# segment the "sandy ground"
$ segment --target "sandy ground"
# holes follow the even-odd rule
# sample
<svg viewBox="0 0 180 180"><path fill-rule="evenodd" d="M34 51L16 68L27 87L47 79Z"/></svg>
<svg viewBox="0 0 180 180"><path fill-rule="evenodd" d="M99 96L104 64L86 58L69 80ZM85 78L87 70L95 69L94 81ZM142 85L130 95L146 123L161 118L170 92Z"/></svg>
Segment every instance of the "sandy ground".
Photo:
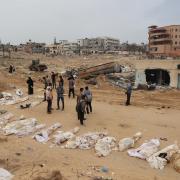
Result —
<svg viewBox="0 0 180 180"><path fill-rule="evenodd" d="M104 78L100 76L99 81L99 86L90 86L93 92L93 113L87 116L84 127L80 125L77 119L75 109L75 99L69 99L65 96L65 111L56 110L56 96L54 95L53 107L54 107L52 114L46 115L46 101L38 106L33 108L23 110L17 109L17 105L7 106L1 106L0 109L5 109L13 113L18 117L23 114L26 117L35 117L41 123L46 123L48 126L58 121L63 125L62 130L69 130L76 126L80 126L80 131L78 135L91 131L107 131L110 135L115 137L118 141L122 138L131 136L140 130L143 134L143 136L136 146L140 145L146 140L153 138L167 138L167 141L161 141L161 147L172 144L176 141L180 142L180 133L179 129L180 125L179 117L180 113L180 92L176 90L154 91L150 92L144 91L133 91L132 105L128 107L124 106L125 96L123 91L110 85L106 82ZM109 156L101 158L96 157L94 150L74 150L62 149L59 147L51 147L52 142L50 141L46 144L41 144L32 139L31 136L20 138L13 136L9 136L7 142L0 142L0 167L8 169L11 173L15 175L15 180L30 180L38 176L44 176L53 170L60 170L64 177L69 180L88 180L87 174L95 176L96 175L111 177L116 180L179 180L180 176L172 167L172 164L168 164L163 171L152 169L146 161L134 158L128 156L126 152L117 152L113 151ZM0 82L4 86L0 86L1 90L13 91L12 86L20 87L27 93L25 80L28 75L23 73L29 62L32 57L28 59L20 59L12 61L19 66L16 73L12 76L8 75L3 68L7 65L6 61L1 64ZM54 61L43 60L48 63L50 67L62 69L66 66L76 66L83 65L84 61L76 59L66 59ZM35 94L43 95L38 89L42 89L42 84L38 83L38 78L44 75L38 73L31 75L36 79L35 88ZM109 173L104 173L93 170L92 166L105 166L109 168ZM76 88L86 85L82 82L78 81ZM65 89L67 94L67 82L65 82ZM86 60L87 65L90 60ZM26 63L21 63L26 60Z"/></svg>

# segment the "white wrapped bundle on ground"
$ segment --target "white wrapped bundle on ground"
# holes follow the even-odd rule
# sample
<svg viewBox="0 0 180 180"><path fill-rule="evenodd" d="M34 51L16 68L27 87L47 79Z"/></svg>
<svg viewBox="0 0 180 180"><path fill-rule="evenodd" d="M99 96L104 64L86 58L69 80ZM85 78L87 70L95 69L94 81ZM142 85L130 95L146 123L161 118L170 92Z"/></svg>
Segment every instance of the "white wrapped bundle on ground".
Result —
<svg viewBox="0 0 180 180"><path fill-rule="evenodd" d="M58 131L58 134L54 135L54 140L55 138L54 143L60 145L62 143L63 143L68 140L72 139L72 138L76 136L71 132L68 132Z"/></svg>
<svg viewBox="0 0 180 180"><path fill-rule="evenodd" d="M136 149L128 150L128 155L133 157L137 157L141 159L146 159L148 158L159 150L160 142L158 139L151 139L150 141L143 143L140 147Z"/></svg>
<svg viewBox="0 0 180 180"><path fill-rule="evenodd" d="M69 140L65 146L65 148L72 149L78 148L80 149L84 149L84 150L93 148L99 139L101 139L106 136L107 136L107 133L97 132L91 132L84 134L81 136L77 137L73 140Z"/></svg>
<svg viewBox="0 0 180 180"><path fill-rule="evenodd" d="M60 131L58 131L56 135L54 135L55 140L54 141L55 144L59 144L64 143L64 142L69 140L75 137L75 134L81 129L79 127L75 127L75 128L71 130L66 132Z"/></svg>
<svg viewBox="0 0 180 180"><path fill-rule="evenodd" d="M10 119L14 117L15 116L11 113L9 112L7 113L6 113L1 116L0 117L0 128L1 128L8 123Z"/></svg>
<svg viewBox="0 0 180 180"><path fill-rule="evenodd" d="M174 144L169 146L168 146L160 151L159 151L148 158L147 160L151 167L153 168L162 170L170 160L170 159L172 156L174 154L178 152L179 148L177 145L178 144Z"/></svg>
<svg viewBox="0 0 180 180"><path fill-rule="evenodd" d="M13 175L8 171L2 168L0 168L0 180L12 180L13 179Z"/></svg>
<svg viewBox="0 0 180 180"><path fill-rule="evenodd" d="M104 137L103 139L99 139L96 144L95 147L96 154L100 157L101 156L106 156L110 154L112 150L112 149L116 147L116 139L113 137Z"/></svg>
<svg viewBox="0 0 180 180"><path fill-rule="evenodd" d="M86 149L84 150L89 149L90 149L94 147L98 140L101 139L106 136L106 133L102 133L96 132L94 133L89 133L85 134L82 136L76 138L76 143L77 143L79 148L82 149Z"/></svg>
<svg viewBox="0 0 180 180"><path fill-rule="evenodd" d="M134 147L135 143L142 137L142 133L140 132L136 133L133 137L125 138L121 139L119 142L119 149L120 151L124 151L130 148Z"/></svg>
<svg viewBox="0 0 180 180"><path fill-rule="evenodd" d="M2 93L3 97L3 98L0 99L0 105L11 105L23 102L28 100L30 98L28 96L24 97L23 98L17 95L14 95L13 97L13 95L9 93L4 92Z"/></svg>
<svg viewBox="0 0 180 180"><path fill-rule="evenodd" d="M40 124L38 125L33 126L35 127L31 126L24 126L21 130L16 133L17 136L21 137L22 136L26 136L36 132L46 127L46 125L44 124Z"/></svg>
<svg viewBox="0 0 180 180"><path fill-rule="evenodd" d="M46 129L43 130L35 134L33 137L36 141L43 143L45 143L49 140L49 136L59 128L63 126L59 123L55 123L55 124Z"/></svg>
<svg viewBox="0 0 180 180"><path fill-rule="evenodd" d="M22 97L23 95L23 91L21 89L17 89L16 91L16 95Z"/></svg>
<svg viewBox="0 0 180 180"><path fill-rule="evenodd" d="M3 131L5 135L9 135L14 134L23 136L28 135L31 133L32 133L36 130L35 126L37 125L37 120L34 118L30 118L28 119L27 119L15 121L12 122L7 124L3 129Z"/></svg>

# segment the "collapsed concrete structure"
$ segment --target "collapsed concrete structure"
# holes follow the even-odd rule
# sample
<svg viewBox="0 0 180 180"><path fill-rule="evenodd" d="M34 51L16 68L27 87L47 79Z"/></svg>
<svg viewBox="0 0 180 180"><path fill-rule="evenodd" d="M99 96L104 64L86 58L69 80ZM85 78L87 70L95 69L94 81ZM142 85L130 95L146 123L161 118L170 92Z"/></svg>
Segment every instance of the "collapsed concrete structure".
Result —
<svg viewBox="0 0 180 180"><path fill-rule="evenodd" d="M180 89L180 65L179 67L180 62L176 61L171 61L170 63L167 59L167 61L161 61L153 60L155 61L150 61L137 62L136 65L136 70L135 85L137 88L139 84L155 84L161 86L169 86L171 87Z"/></svg>
<svg viewBox="0 0 180 180"><path fill-rule="evenodd" d="M99 75L106 75L107 78L110 83L116 86L118 86L122 88L126 88L128 82L132 82L131 83L134 87L135 88L152 86L152 85L155 87L159 86L164 87L169 87L176 88L180 89L180 63L177 59L177 61L171 61L171 62L167 60L165 61L159 60L148 60L150 61L144 60L146 61L138 61L131 63L134 65L122 65L116 62L113 62L102 64L95 66L83 69L78 71L78 77L82 79L88 79L95 78Z"/></svg>

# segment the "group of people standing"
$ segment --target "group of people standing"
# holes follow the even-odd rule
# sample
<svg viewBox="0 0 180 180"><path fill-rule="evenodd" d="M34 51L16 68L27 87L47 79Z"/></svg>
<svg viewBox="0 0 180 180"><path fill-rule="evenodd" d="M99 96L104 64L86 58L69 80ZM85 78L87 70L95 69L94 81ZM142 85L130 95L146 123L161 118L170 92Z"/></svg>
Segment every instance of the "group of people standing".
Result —
<svg viewBox="0 0 180 180"><path fill-rule="evenodd" d="M56 75L53 71L50 76L46 75L48 76L43 77L44 89L44 101L47 101L47 113L49 114L51 113L53 108L52 109L53 93L53 89L56 89L57 99L57 110L61 110L60 109L63 111L65 107L64 98L64 80L62 76L60 74L59 78L57 73ZM92 113L92 92L90 91L88 86L84 87L86 88L80 88L79 93L77 96L76 107L76 109L78 120L80 120L80 124L82 125L84 124L84 120L86 120L85 115L86 114ZM71 76L68 78L69 84L69 90L68 97L70 98L72 94L73 98L75 98L75 80L73 76ZM126 91L127 98L126 103L127 106L130 105L130 101L132 90L132 88L131 83L128 83ZM28 93L29 95L33 94L33 88L34 82L30 76L27 81L28 87ZM62 105L61 109L60 107L60 101ZM57 84L58 82L58 86Z"/></svg>
<svg viewBox="0 0 180 180"><path fill-rule="evenodd" d="M64 110L64 80L62 76L60 74L58 81L58 87L56 83L57 73L56 75L53 71L51 74L51 78L48 77L50 76L43 77L44 89L44 101L47 101L47 113L49 113L50 114L52 110L53 93L53 89L56 89L57 97L57 110L61 109L60 108L60 100L62 103L62 110Z"/></svg>
<svg viewBox="0 0 180 180"><path fill-rule="evenodd" d="M60 74L58 81L58 85L57 87L56 80L57 76L53 71L51 74L51 80L48 76L44 77L43 76L44 90L45 88L44 95L44 101L47 101L47 113L50 114L52 110L53 93L53 89L56 89L57 99L57 110L61 109L63 111L65 106L64 103L64 80L62 76ZM80 120L81 125L85 124L83 122L85 119L84 115L85 113L90 114L88 113L92 112L92 94L88 87L85 87L85 90L84 88L80 88L80 91L77 97L76 109L78 120ZM71 76L68 78L69 84L69 90L68 97L71 98L71 94L74 99L75 97L75 80L73 76ZM62 108L60 108L60 101L62 105Z"/></svg>

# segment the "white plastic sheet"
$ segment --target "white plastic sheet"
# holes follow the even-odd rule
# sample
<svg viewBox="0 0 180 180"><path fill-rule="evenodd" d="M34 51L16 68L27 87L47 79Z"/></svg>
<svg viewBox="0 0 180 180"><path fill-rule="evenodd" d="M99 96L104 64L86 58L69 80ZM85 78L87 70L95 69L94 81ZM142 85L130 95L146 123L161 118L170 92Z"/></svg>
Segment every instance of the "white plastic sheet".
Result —
<svg viewBox="0 0 180 180"><path fill-rule="evenodd" d="M148 162L152 168L159 169L161 170L165 168L163 167L165 167L167 163L170 159L172 155L178 152L179 148L177 145L178 144L174 144L169 146L168 146L160 151L154 154L147 159ZM160 153L161 155L162 153L166 153L167 154L166 158L159 157Z"/></svg>
<svg viewBox="0 0 180 180"><path fill-rule="evenodd" d="M35 140L41 143L45 143L49 140L49 136L59 128L62 126L60 123L55 123L55 124L46 129L43 130L35 134L33 137Z"/></svg>
<svg viewBox="0 0 180 180"><path fill-rule="evenodd" d="M0 169L0 180L12 180L13 176L10 172L5 169L1 168Z"/></svg>
<svg viewBox="0 0 180 180"><path fill-rule="evenodd" d="M140 147L136 149L128 150L128 152L129 156L136 157L137 157L141 159L146 159L152 155L159 150L160 142L158 139L151 139L150 141L143 143Z"/></svg>
<svg viewBox="0 0 180 180"><path fill-rule="evenodd" d="M34 132L38 129L39 129L39 125L37 126L36 127L37 123L37 120L34 118L31 118L27 119L15 121L12 122L7 124L3 129L3 131L5 135L9 135L14 134L20 136L25 136L30 134ZM43 127L41 126L40 126L41 128Z"/></svg>

